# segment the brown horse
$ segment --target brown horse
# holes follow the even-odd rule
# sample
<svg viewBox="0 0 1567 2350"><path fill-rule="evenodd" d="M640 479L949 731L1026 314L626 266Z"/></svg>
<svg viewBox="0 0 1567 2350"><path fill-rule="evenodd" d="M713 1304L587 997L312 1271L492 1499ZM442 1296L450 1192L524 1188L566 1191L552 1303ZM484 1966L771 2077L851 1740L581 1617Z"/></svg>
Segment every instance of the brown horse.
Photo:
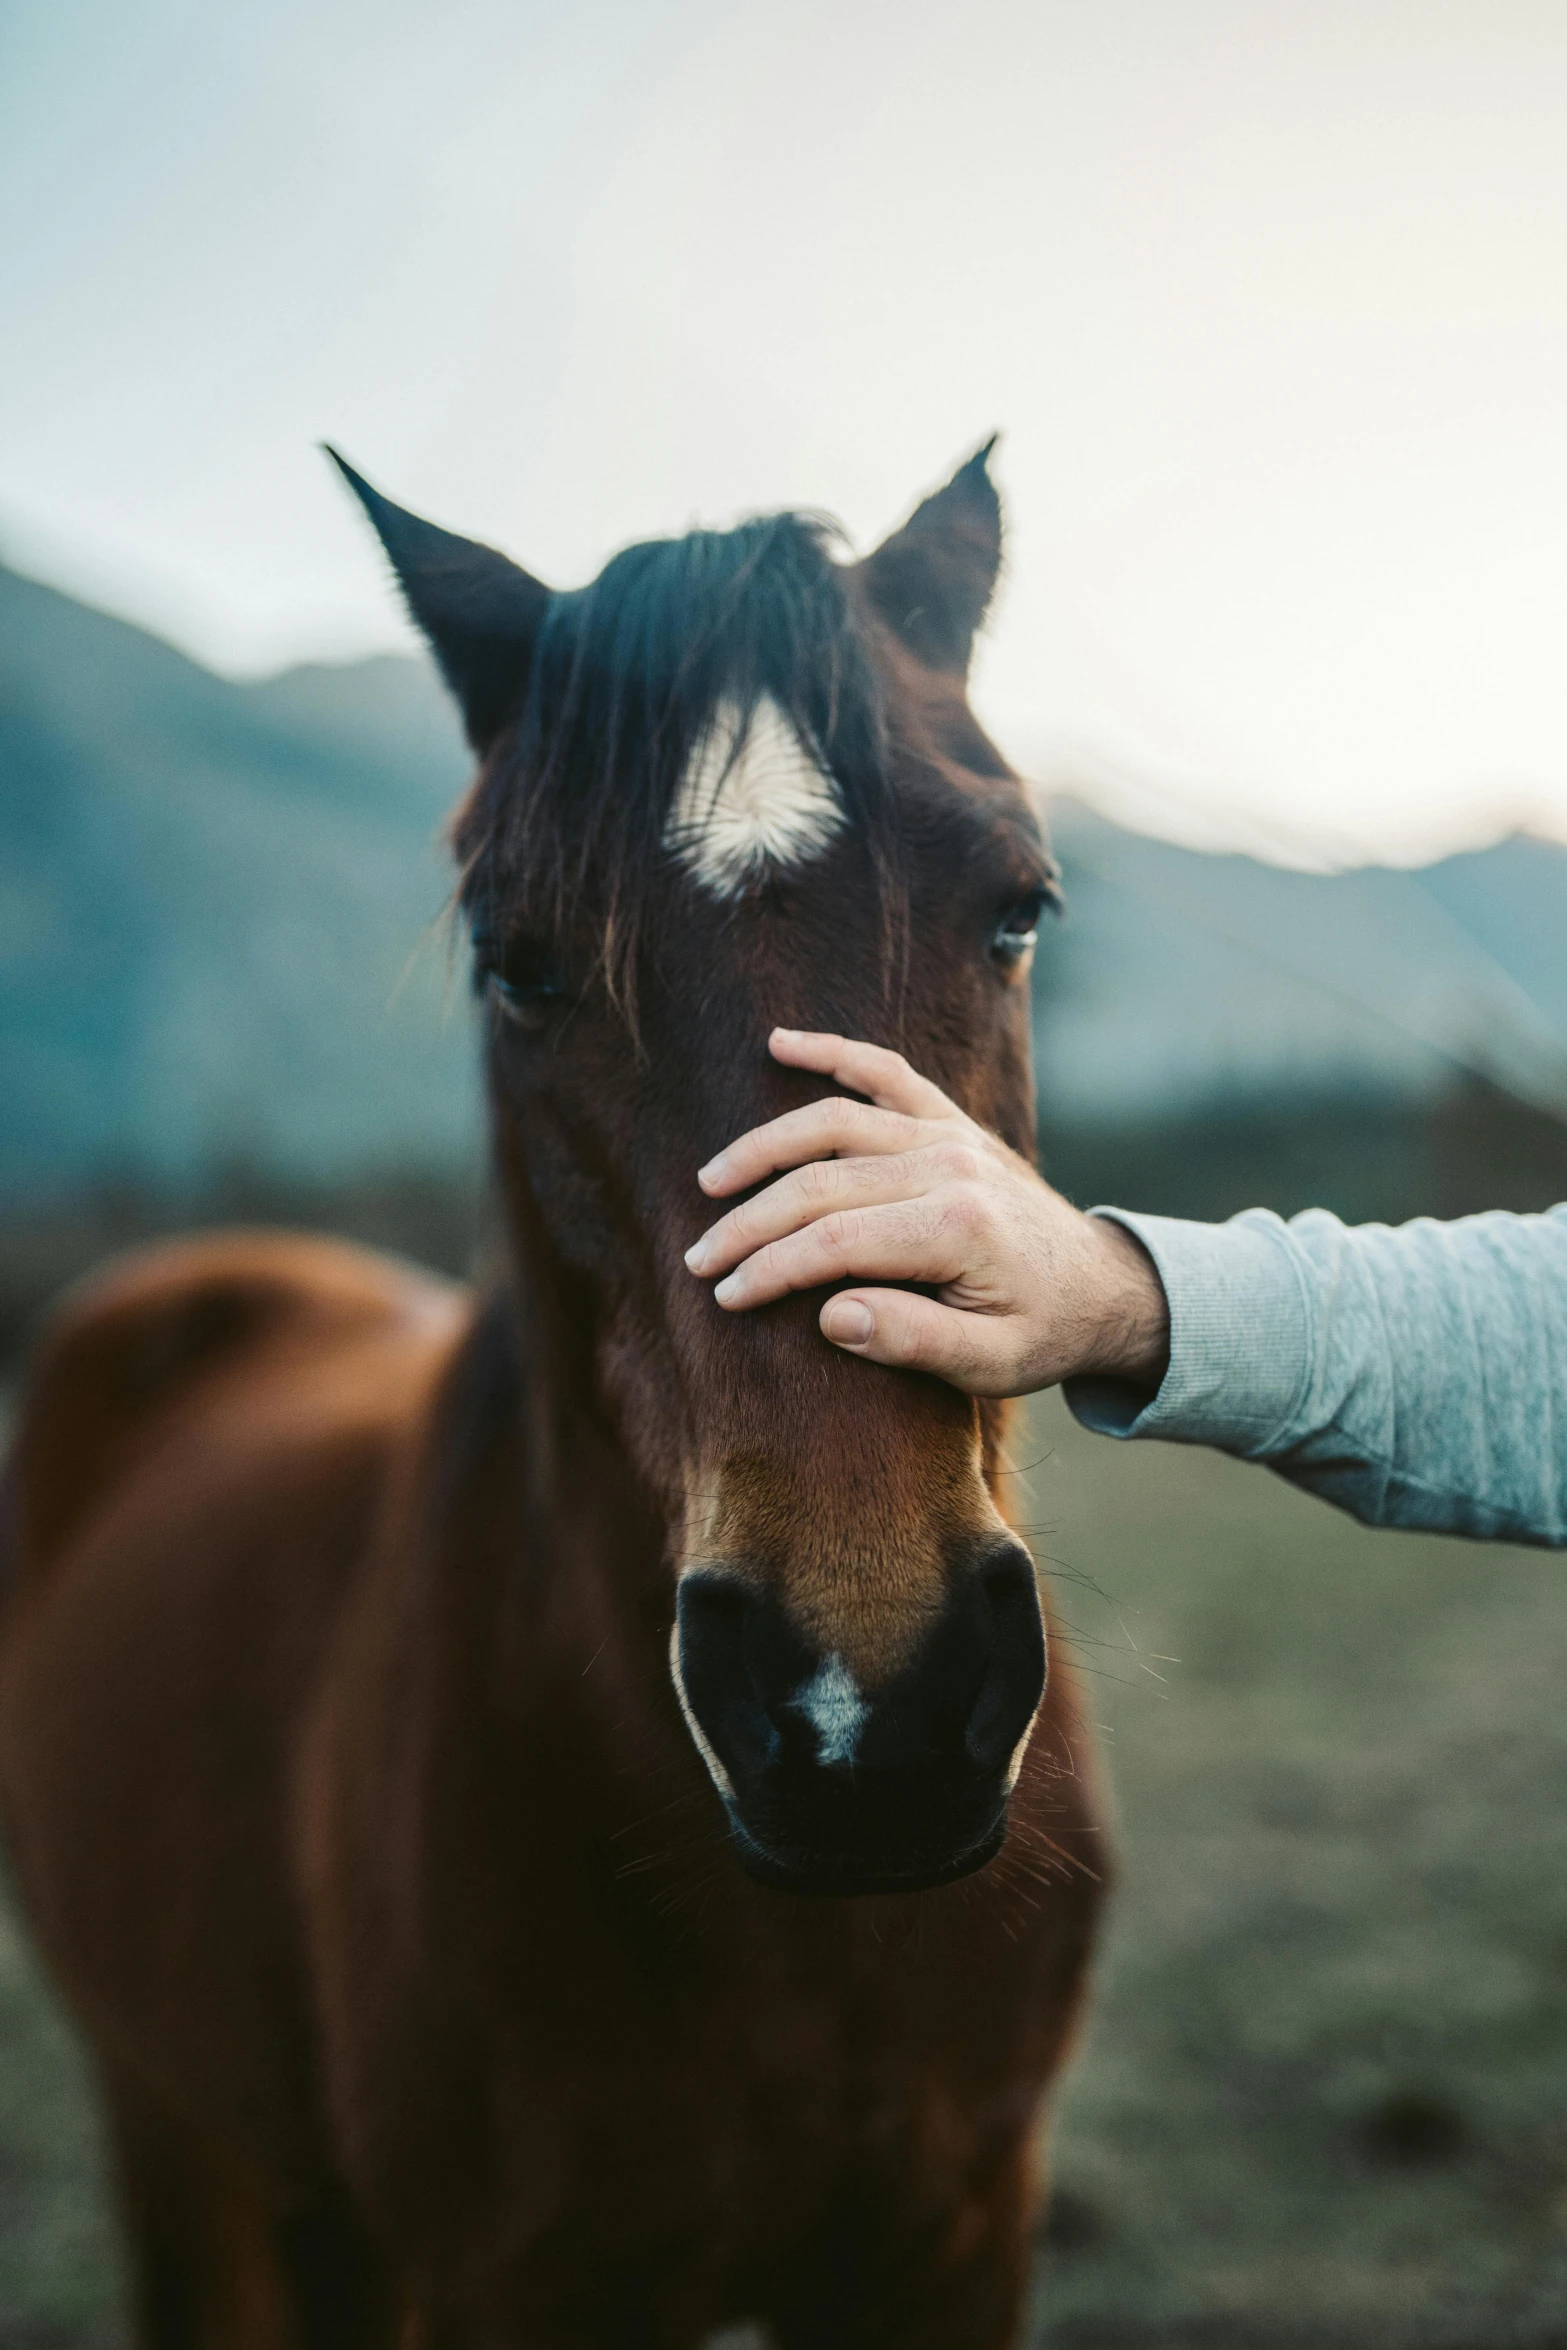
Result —
<svg viewBox="0 0 1567 2350"><path fill-rule="evenodd" d="M247 1233L162 1248L112 1268L57 1315L30 1378L12 1465L0 1707L0 1782L16 1868L40 1943L92 2049L105 2095L148 2349L686 2350L721 2325L757 2321L781 2350L994 2350L1017 2339L1040 2191L1040 2110L1079 2005L1103 1871L1091 1776L1069 1679L1049 1675L1032 1564L1000 1512L1004 1415L935 1381L846 1358L818 1334L819 1295L727 1317L681 1260L710 1217L695 1171L739 1130L825 1090L768 1058L772 1022L833 1029L895 1046L1020 1152L1032 1145L1026 958L1051 869L1025 792L968 710L967 661L999 567L1000 511L983 452L858 565L798 515L631 549L570 595L396 508L350 473L463 711L479 770L454 832L485 1020L505 1270L477 1297L339 1244Z"/></svg>

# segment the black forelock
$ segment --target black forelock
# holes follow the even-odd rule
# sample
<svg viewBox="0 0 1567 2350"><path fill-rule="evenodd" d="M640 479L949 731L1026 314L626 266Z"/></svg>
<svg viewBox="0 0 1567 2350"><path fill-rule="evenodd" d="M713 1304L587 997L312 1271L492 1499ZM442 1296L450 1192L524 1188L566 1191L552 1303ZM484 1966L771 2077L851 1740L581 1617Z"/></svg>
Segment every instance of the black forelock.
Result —
<svg viewBox="0 0 1567 2350"><path fill-rule="evenodd" d="M832 774L847 816L885 841L890 821L878 681L830 548L832 527L813 517L788 513L625 549L587 587L553 596L543 618L519 718L497 747L458 827L465 907L477 928L588 917L599 927L611 985L628 981L648 889L662 866L667 816L682 778L722 702L749 714L763 695L771 696Z"/></svg>

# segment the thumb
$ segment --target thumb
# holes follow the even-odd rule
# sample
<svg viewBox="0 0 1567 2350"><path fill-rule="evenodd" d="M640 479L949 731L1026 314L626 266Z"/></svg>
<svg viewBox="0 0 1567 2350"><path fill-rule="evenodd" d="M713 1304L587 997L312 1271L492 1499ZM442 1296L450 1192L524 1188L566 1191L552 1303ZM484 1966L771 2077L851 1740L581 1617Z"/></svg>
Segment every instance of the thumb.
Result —
<svg viewBox="0 0 1567 2350"><path fill-rule="evenodd" d="M1004 1395L1015 1392L1009 1378L1011 1363L1002 1318L962 1311L908 1290L857 1289L836 1294L822 1307L819 1321L823 1334L841 1349L886 1365L926 1371L973 1395Z"/></svg>

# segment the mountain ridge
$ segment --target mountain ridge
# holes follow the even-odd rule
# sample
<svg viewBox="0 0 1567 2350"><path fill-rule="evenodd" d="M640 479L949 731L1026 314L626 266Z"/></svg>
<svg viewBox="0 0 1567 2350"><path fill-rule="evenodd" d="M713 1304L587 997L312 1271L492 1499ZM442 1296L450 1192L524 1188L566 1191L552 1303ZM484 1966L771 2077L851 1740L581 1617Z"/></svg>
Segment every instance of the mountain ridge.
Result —
<svg viewBox="0 0 1567 2350"><path fill-rule="evenodd" d="M442 829L470 771L459 729L431 666L393 653L346 664L306 664L257 681L226 680L141 629L0 566L0 1203L37 1200L110 1179L191 1192L237 1164L283 1181L334 1181L392 1167L469 1177L482 1156L473 1026L441 926L452 888ZM1046 1122L1114 1127L1289 1099L1424 1104L1469 1081L1557 1111L1567 1102L1567 847L1521 835L1419 870L1370 867L1326 876L1157 841L1063 800L1051 812L1070 913L1043 938L1036 968L1037 1060Z"/></svg>

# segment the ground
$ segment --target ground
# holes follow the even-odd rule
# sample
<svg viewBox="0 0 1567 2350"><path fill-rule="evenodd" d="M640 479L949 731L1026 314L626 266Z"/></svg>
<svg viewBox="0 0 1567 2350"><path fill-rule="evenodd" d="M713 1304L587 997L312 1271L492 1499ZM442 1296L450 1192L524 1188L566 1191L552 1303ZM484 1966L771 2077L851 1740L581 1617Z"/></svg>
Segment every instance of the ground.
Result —
<svg viewBox="0 0 1567 2350"><path fill-rule="evenodd" d="M1113 1772L1121 1872L1090 2033L1060 2105L1055 2213L1041 2267L1039 2324L1059 2350L1559 2350L1567 2332L1567 1559L1363 1530L1260 1470L1172 1447L1117 1447L1077 1432L1053 1398L1033 1413L1024 1507L1076 1635ZM9 2350L89 2350L115 2341L115 2265L86 2080L23 1939L9 1916L0 1923L0 2342Z"/></svg>
<svg viewBox="0 0 1567 2350"><path fill-rule="evenodd" d="M1120 1805L1120 1878L1090 2035L1059 2109L1055 2245L1046 2255L1042 2297L1057 2344L1329 2345L1493 2350L1567 2339L1567 1559L1364 1529L1259 1469L1184 1448L1113 1446L1077 1431L1054 1398L1034 1413L1033 1515L1040 1554L1057 1561L1063 1611L1081 1630Z"/></svg>

